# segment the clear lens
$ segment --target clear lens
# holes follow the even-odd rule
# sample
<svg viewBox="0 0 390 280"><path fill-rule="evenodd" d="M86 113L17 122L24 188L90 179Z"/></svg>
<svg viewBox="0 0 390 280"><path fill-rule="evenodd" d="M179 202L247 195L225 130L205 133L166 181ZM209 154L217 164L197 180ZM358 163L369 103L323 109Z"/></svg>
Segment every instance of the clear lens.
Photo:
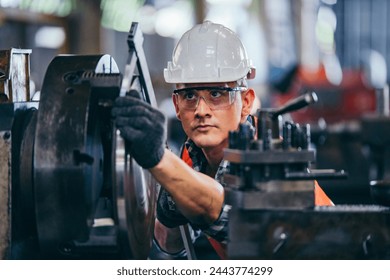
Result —
<svg viewBox="0 0 390 280"><path fill-rule="evenodd" d="M193 110L197 108L200 98L202 98L207 104L211 110L225 109L229 107L235 100L236 93L247 89L244 87L238 87L234 88L224 87L195 87L193 88L187 88L176 90L175 89L174 93L177 97L178 101L178 105L183 109L189 110ZM206 92L200 95L200 91Z"/></svg>

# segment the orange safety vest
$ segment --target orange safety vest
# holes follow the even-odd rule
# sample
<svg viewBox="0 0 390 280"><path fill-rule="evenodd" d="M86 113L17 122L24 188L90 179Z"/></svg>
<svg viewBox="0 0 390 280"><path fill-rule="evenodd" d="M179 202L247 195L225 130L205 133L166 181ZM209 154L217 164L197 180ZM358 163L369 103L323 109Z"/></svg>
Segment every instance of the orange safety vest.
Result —
<svg viewBox="0 0 390 280"><path fill-rule="evenodd" d="M315 181L314 196L315 194L315 205L318 206L332 206L334 205L330 198L329 198L319 185L317 181ZM214 249L221 259L227 259L227 250L226 245L216 240L211 237L207 237L210 243L213 247ZM188 165L192 168L193 166L192 160L189 155L189 153L186 147L184 145L182 152L181 159Z"/></svg>

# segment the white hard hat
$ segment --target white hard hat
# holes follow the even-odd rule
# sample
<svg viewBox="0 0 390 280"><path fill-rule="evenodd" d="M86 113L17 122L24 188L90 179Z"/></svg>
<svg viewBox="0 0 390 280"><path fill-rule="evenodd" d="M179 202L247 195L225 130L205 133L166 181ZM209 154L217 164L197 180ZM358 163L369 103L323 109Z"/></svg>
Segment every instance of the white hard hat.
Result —
<svg viewBox="0 0 390 280"><path fill-rule="evenodd" d="M197 25L185 33L181 38L173 51L172 60L168 62L167 68L164 69L164 78L167 83L202 83L225 82L237 81L243 78L253 79L255 75L255 70L251 63L244 46L239 38L233 31L222 25L213 23L209 21L206 21L201 24Z"/></svg>

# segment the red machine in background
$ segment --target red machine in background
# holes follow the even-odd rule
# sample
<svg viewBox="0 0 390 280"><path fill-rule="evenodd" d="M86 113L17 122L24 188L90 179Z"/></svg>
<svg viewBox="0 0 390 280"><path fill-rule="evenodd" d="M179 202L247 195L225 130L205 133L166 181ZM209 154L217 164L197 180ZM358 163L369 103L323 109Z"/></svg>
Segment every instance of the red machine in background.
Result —
<svg viewBox="0 0 390 280"><path fill-rule="evenodd" d="M359 70L347 70L343 71L343 81L338 85L334 85L327 81L323 69L320 70L319 73L305 73L305 69L300 69L291 87L288 92L272 96L272 103L276 105L281 105L302 92L302 89L315 89L320 101L311 107L293 113L293 118L299 121L308 121L315 125L316 123L321 126L321 122L330 125L334 125L341 122L354 121L362 116L363 114L375 112L376 108L376 100L375 89L367 86L364 81L363 73Z"/></svg>
<svg viewBox="0 0 390 280"><path fill-rule="evenodd" d="M311 138L316 150L316 167L321 168L330 167L346 170L349 175L347 180L319 180L320 184L336 203L373 204L371 189L379 183L386 185L390 175L388 159L390 140L390 125L389 108L387 59L390 55L387 45L390 32L388 17L390 4L385 1L306 1L302 0L293 5L286 2L276 10L276 5L271 9L271 1L265 1L264 9L268 14L265 27L268 38L269 62L270 104L274 107L278 107L308 90L316 92L319 101L312 106L291 113L290 117L297 122L305 122L311 124Z"/></svg>

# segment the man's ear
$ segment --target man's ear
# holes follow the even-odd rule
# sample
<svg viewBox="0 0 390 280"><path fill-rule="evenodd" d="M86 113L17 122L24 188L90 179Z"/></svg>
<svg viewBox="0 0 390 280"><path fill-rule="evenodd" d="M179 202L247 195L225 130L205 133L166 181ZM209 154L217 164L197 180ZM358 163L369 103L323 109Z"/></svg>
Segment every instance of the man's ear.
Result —
<svg viewBox="0 0 390 280"><path fill-rule="evenodd" d="M242 117L246 117L247 116L251 113L254 102L256 97L255 93L253 89L249 88L242 96Z"/></svg>
<svg viewBox="0 0 390 280"><path fill-rule="evenodd" d="M177 96L174 94L172 94L172 100L175 108L176 116L178 120L181 120L180 116L180 112L177 101Z"/></svg>

